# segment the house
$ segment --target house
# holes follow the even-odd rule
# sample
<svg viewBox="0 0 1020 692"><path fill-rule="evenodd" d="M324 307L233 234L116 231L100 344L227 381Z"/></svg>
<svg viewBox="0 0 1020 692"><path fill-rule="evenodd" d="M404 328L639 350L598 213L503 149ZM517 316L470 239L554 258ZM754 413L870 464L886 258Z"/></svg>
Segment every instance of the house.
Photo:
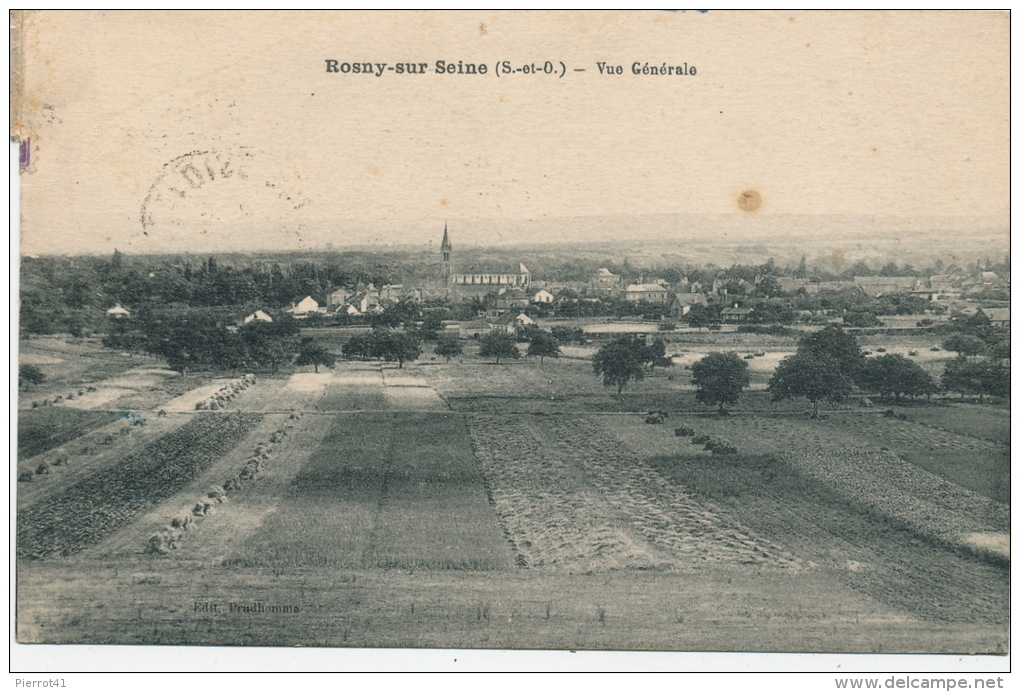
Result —
<svg viewBox="0 0 1020 692"><path fill-rule="evenodd" d="M509 312L488 322L491 331L497 331L512 335L516 335L526 327L530 325L535 325L536 321L522 312L516 315L511 312Z"/></svg>
<svg viewBox="0 0 1020 692"><path fill-rule="evenodd" d="M983 313L989 320L992 327L1001 327L1010 328L1010 307L1003 308L981 308L979 312Z"/></svg>
<svg viewBox="0 0 1020 692"><path fill-rule="evenodd" d="M721 311L721 316L724 323L738 323L745 322L749 314L753 312L753 308L740 307L738 303L731 307L725 308Z"/></svg>
<svg viewBox="0 0 1020 692"><path fill-rule="evenodd" d="M114 306L106 311L107 316L113 319L125 319L130 318L131 312L118 303Z"/></svg>
<svg viewBox="0 0 1020 692"><path fill-rule="evenodd" d="M540 289L531 296L531 302L535 303L550 304L554 301L554 297L552 293L545 289Z"/></svg>
<svg viewBox="0 0 1020 692"><path fill-rule="evenodd" d="M679 293L672 294L669 306L670 316L674 318L680 318L689 313L692 307L697 306L706 307L708 303L706 296L700 293Z"/></svg>
<svg viewBox="0 0 1020 692"><path fill-rule="evenodd" d="M459 336L462 338L473 338L488 333L491 329L490 323L485 320L478 320L461 323L459 327Z"/></svg>
<svg viewBox="0 0 1020 692"><path fill-rule="evenodd" d="M607 268L603 267L598 270L589 280L588 287L594 294L613 295L619 292L622 282L621 277L611 272Z"/></svg>
<svg viewBox="0 0 1020 692"><path fill-rule="evenodd" d="M883 295L894 293L906 293L915 289L919 283L918 279L912 276L886 277L868 277L860 276L854 278L854 283L870 297L879 297Z"/></svg>
<svg viewBox="0 0 1020 692"><path fill-rule="evenodd" d="M531 302L527 292L517 288L507 290L499 294L496 299L496 310L509 310L515 308L523 308L528 306Z"/></svg>
<svg viewBox="0 0 1020 692"><path fill-rule="evenodd" d="M352 293L352 291L346 288L341 287L330 293L327 297L327 306L331 308L341 305L347 302Z"/></svg>
<svg viewBox="0 0 1020 692"><path fill-rule="evenodd" d="M669 291L665 286L655 283L651 284L634 284L628 285L624 291L624 299L634 302L643 301L654 303L666 303L669 299Z"/></svg>
<svg viewBox="0 0 1020 692"><path fill-rule="evenodd" d="M385 311L380 298L378 292L370 285L368 290L358 293L350 298L348 304L356 308L359 313L363 315L372 314L380 314Z"/></svg>
<svg viewBox="0 0 1020 692"><path fill-rule="evenodd" d="M273 322L272 317L260 309L242 319L243 324L248 324L254 321L266 322L269 323Z"/></svg>
<svg viewBox="0 0 1020 692"><path fill-rule="evenodd" d="M320 307L318 302L310 296L306 296L305 298L287 308L285 311L297 317L304 317L310 314L320 312Z"/></svg>

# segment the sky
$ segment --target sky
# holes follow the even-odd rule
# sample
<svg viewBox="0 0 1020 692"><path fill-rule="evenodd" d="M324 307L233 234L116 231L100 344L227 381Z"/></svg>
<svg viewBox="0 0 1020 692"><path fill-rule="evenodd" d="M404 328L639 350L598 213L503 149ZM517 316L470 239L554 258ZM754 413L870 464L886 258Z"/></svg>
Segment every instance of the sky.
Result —
<svg viewBox="0 0 1020 692"><path fill-rule="evenodd" d="M606 218L633 220L623 226L658 229L643 217L715 220L737 241L757 242L792 216L820 220L805 244L832 233L846 238L858 226L837 221L859 215L910 231L915 242L965 221L1007 229L1009 208L1009 15L989 12L504 13L484 11L440 13L43 12L29 15L25 29L24 92L18 128L31 139L32 167L22 180L22 250L23 254L267 250L372 244L429 243L449 221L468 244L602 240ZM428 64L423 75L327 73L325 61ZM695 76L634 75L646 63L696 67ZM495 74L497 66L543 65L546 60L564 75ZM487 74L436 74L438 60L486 65ZM623 68L620 75L600 74L599 63Z"/></svg>

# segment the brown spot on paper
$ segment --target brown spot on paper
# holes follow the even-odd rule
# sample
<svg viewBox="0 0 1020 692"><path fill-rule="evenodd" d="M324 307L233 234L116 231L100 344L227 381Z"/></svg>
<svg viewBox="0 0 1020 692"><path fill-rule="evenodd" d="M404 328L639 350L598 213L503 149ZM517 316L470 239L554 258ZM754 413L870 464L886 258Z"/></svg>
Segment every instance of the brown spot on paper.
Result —
<svg viewBox="0 0 1020 692"><path fill-rule="evenodd" d="M754 189L749 189L744 191L738 196L737 201L738 207L743 211L750 213L758 211L762 203L762 199L760 193Z"/></svg>
<svg viewBox="0 0 1020 692"><path fill-rule="evenodd" d="M839 250L833 250L830 257L830 260L834 268L841 268L845 263L845 258L843 253Z"/></svg>

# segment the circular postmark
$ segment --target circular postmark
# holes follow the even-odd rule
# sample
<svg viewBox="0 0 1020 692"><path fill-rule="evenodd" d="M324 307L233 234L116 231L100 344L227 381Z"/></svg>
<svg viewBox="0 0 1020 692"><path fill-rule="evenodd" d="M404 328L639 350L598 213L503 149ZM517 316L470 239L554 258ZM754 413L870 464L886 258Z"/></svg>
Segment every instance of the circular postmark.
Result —
<svg viewBox="0 0 1020 692"><path fill-rule="evenodd" d="M280 183L276 171L265 163L268 158L246 148L192 150L165 163L149 188L140 208L139 219L143 235L149 236L158 228L160 239L169 244L185 244L200 236L219 235L238 240L256 225L274 221L284 223L292 218L295 211L308 203L297 185Z"/></svg>

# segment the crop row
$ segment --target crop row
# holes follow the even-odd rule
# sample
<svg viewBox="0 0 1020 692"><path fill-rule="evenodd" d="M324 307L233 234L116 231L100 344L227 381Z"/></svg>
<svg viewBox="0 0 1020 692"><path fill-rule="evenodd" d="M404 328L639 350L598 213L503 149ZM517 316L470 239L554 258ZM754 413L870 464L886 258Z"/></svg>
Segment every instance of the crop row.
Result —
<svg viewBox="0 0 1020 692"><path fill-rule="evenodd" d="M653 567L661 561L622 527L602 498L588 488L572 464L537 438L533 430L512 418L497 416L473 416L470 427L472 441L505 535L513 550L517 566L581 570L626 567Z"/></svg>
<svg viewBox="0 0 1020 692"><path fill-rule="evenodd" d="M287 423L272 433L267 441L258 444L239 472L227 478L223 484L214 486L202 497L198 500L188 515L174 518L162 529L149 538L145 552L156 554L166 554L172 550L178 548L185 532L189 531L199 520L216 512L216 506L226 502L229 493L239 490L246 484L255 480L268 464L275 445L280 445L295 426L293 421L301 419L301 413L293 412Z"/></svg>
<svg viewBox="0 0 1020 692"><path fill-rule="evenodd" d="M261 415L233 413L203 416L154 441L138 452L126 457L116 465L100 470L57 494L30 506L18 514L18 557L41 558L74 554L100 541L157 504L172 496L206 469L260 422Z"/></svg>
<svg viewBox="0 0 1020 692"><path fill-rule="evenodd" d="M701 426L713 431L720 430L739 437L750 454L777 454L803 473L818 480L847 498L873 511L912 527L929 538L954 542L962 535L972 532L1009 532L1009 507L954 484L902 459L892 452L830 426L820 428L809 421L793 420L736 420L718 421L703 419ZM967 463L965 456L961 456L960 463Z"/></svg>
<svg viewBox="0 0 1020 692"><path fill-rule="evenodd" d="M594 423L585 419L558 419L550 423L553 438L576 462L593 484L600 488L615 509L627 517L633 530L650 543L688 559L789 565L797 560L784 549L753 533L720 507L689 495L680 487L674 484ZM709 449L714 441L710 438L703 442Z"/></svg>
<svg viewBox="0 0 1020 692"><path fill-rule="evenodd" d="M245 374L244 376L231 381L224 385L216 392L205 399L196 403L195 410L218 410L225 407L243 391L257 383L257 377L253 374Z"/></svg>

